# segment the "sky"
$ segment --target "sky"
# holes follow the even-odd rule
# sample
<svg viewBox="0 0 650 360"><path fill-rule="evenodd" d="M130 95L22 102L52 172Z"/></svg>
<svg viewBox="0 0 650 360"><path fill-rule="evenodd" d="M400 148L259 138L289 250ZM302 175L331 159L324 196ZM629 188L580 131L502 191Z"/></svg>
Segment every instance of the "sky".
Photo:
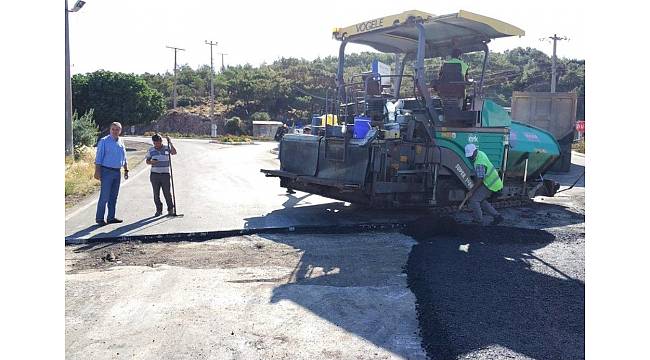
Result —
<svg viewBox="0 0 650 360"><path fill-rule="evenodd" d="M85 73L100 69L133 73L155 73L173 70L174 53L165 46L185 48L178 52L178 63L196 67L210 63L210 46L205 44L206 39L218 43L214 50L214 64L217 69L221 66L221 56L215 53L226 53L225 65L270 63L282 57L295 57L309 59L332 55L337 57L339 41L332 39L332 28L349 26L364 21L409 10L419 10L438 15L454 13L461 9L502 20L525 30L526 36L492 40L490 44L491 51L501 51L519 46L536 48L550 55L552 51L552 42L539 40L557 34L571 40L558 42L557 56L584 59L586 51L585 32L582 22L584 3L565 1L550 1L529 3L524 1L387 1L383 0L363 1L340 0L318 1L256 1L248 0L210 1L188 0L88 0L80 11L69 14L72 73ZM347 47L346 52L372 51L369 47L352 44ZM69 7L73 6L75 0L70 0Z"/></svg>

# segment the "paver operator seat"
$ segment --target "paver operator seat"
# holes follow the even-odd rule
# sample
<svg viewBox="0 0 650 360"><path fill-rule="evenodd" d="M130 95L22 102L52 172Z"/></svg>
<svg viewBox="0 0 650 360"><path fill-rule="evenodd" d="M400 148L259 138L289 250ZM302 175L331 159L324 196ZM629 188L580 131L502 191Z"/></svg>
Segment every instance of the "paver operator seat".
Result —
<svg viewBox="0 0 650 360"><path fill-rule="evenodd" d="M462 108L465 96L465 87L466 83L461 71L461 64L455 63L444 63L441 68L439 79L434 84L434 88L437 92L443 103L443 108L448 108L453 106L457 108Z"/></svg>

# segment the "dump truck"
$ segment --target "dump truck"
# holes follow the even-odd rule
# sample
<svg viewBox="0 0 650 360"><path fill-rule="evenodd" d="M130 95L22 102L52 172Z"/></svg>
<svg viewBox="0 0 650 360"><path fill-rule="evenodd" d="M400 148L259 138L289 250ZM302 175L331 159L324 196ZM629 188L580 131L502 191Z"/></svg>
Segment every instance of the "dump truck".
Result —
<svg viewBox="0 0 650 360"><path fill-rule="evenodd" d="M462 10L456 13L438 16L413 10L335 29L332 36L340 42L335 97L328 104L326 113L336 114L337 123L326 122L312 128L311 134L286 134L279 144L280 169L260 169L267 176L280 178L280 186L343 201L379 208L451 208L462 201L474 184L472 163L464 156L464 145L473 143L488 156L504 182L504 189L496 195L493 201L512 204L538 195L553 196L559 187L557 183L544 178L545 171L560 157L559 144L549 132L513 121L505 109L483 95L483 81L489 54L488 42L496 38L524 35L524 31L517 27L489 17ZM397 66L391 71L372 63L372 70L344 79L346 45L351 43L367 45L380 52L394 54ZM466 53L481 52L483 61L479 80L469 80L459 77L460 65L445 63L437 76L426 76L425 59L448 56L454 48ZM404 77L413 81L413 88L401 89ZM413 74L405 74L406 63L413 64Z"/></svg>
<svg viewBox="0 0 650 360"><path fill-rule="evenodd" d="M531 125L548 131L553 135L560 145L560 158L549 171L562 172L569 172L571 163L571 148L575 136L577 104L578 100L577 93L573 92L562 92L558 93L542 92L521 92L515 91L512 96L511 105L512 112L511 117L519 122Z"/></svg>

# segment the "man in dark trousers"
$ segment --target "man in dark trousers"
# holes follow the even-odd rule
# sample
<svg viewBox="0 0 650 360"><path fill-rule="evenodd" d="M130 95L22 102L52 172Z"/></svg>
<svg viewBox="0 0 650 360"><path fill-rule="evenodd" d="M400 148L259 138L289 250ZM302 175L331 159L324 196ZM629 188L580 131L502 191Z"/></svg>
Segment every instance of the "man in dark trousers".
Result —
<svg viewBox="0 0 650 360"><path fill-rule="evenodd" d="M150 179L153 189L154 201L156 208L155 216L162 215L163 206L160 197L160 189L162 188L167 207L168 214L173 215L175 210L170 189L170 156L178 153L167 135L166 139L169 146L163 145L162 138L159 134L154 134L152 139L154 146L149 149L146 156L146 163L151 165L151 170Z"/></svg>
<svg viewBox="0 0 650 360"><path fill-rule="evenodd" d="M122 125L118 122L113 122L110 126L109 135L101 138L97 145L94 178L101 182L100 194L97 206L96 215L96 223L101 226L112 223L120 223L124 221L115 217L117 199L119 191L121 174L119 168L124 168L124 180L128 179L128 170L125 145L119 137L122 130ZM107 206L108 208L107 220L105 222L104 217Z"/></svg>
<svg viewBox="0 0 650 360"><path fill-rule="evenodd" d="M488 158L486 154L478 149L474 144L470 143L465 146L465 155L472 163L474 167L475 177L475 184L468 194L469 198L468 205L472 209L474 217L474 222L481 225L483 224L483 213L481 208L494 218L490 225L496 225L503 221L503 217L494 208L487 200L495 193L503 189L503 183L495 168Z"/></svg>

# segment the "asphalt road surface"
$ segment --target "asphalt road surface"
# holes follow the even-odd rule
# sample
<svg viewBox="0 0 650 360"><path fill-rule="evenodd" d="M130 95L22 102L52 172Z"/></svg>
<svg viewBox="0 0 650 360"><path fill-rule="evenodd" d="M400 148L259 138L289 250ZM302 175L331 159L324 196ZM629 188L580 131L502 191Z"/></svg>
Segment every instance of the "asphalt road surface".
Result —
<svg viewBox="0 0 650 360"><path fill-rule="evenodd" d="M542 230L506 227L480 227L464 225L456 231L439 232L433 236L425 234L414 235L418 242L411 251L407 266L409 286L416 296L417 307L423 345L432 359L583 359L585 337L584 233L564 229Z"/></svg>
<svg viewBox="0 0 650 360"><path fill-rule="evenodd" d="M155 209L149 177L149 167L144 162L130 173L130 179L122 182L118 199L116 217L123 219L123 223L99 227L95 225L97 193L74 208L66 210L66 238L80 239L128 235L227 230L250 228L354 223L373 221L395 221L399 218L412 219L419 214L411 212L385 212L359 211L350 204L301 192L291 195L285 193L285 189L280 187L278 178L267 178L260 172L260 168L279 169L278 157L270 151L277 146L277 142L260 142L253 145L222 145L203 140L171 139L179 153L172 160L177 210L183 217L154 217ZM147 138L128 138L148 142Z"/></svg>
<svg viewBox="0 0 650 360"><path fill-rule="evenodd" d="M584 177L571 189L551 198L537 198L533 207L505 209L503 226L481 228L457 223L470 219L468 213L457 214L454 220L425 220L404 231L337 235L311 234L241 236L199 243L100 243L66 246L66 358L221 359L277 358L282 359L496 359L584 359L584 183ZM270 152L275 143L235 146L213 144L203 140L175 140L180 155L174 158L177 203L183 218L152 218L154 210L146 165L142 165L121 188L117 214L126 222L99 228L93 226L96 196L68 211L66 218L66 236L71 238L313 224L329 224L412 219L418 214L364 211L344 203L302 193L286 195L276 179L264 177L259 168L278 168L277 156ZM584 156L574 155L571 173L552 175L566 190L584 171Z"/></svg>

